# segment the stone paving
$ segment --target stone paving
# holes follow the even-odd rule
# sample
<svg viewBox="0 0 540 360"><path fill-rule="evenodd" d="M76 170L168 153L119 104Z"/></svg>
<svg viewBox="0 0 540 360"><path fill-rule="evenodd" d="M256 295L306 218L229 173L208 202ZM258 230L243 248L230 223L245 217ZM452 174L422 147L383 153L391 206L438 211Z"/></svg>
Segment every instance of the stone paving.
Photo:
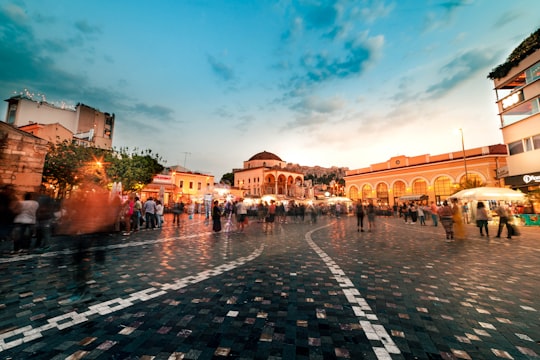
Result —
<svg viewBox="0 0 540 360"><path fill-rule="evenodd" d="M167 225L162 230L137 232L128 237L114 234L56 238L47 252L0 256L0 359L466 359L540 359L540 228L522 228L522 235L511 240L479 237L477 228L468 225L468 239L446 242L442 227L409 225L397 218L378 218L375 231L357 232L355 217L322 217L317 224L301 223L274 224L274 228L263 231L262 224L252 222L243 232L211 233L211 224L202 217L184 218L180 227Z"/></svg>

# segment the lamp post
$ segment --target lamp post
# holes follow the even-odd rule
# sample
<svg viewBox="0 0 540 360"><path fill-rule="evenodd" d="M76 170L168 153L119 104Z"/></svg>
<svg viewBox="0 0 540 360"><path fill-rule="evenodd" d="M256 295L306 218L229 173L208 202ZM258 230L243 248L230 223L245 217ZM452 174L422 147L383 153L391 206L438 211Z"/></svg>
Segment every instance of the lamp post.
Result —
<svg viewBox="0 0 540 360"><path fill-rule="evenodd" d="M462 150L463 156L464 165L465 173L465 186L467 186L468 182L468 174L466 157L464 144L464 140L463 129L461 128L459 128L460 133L461 137Z"/></svg>

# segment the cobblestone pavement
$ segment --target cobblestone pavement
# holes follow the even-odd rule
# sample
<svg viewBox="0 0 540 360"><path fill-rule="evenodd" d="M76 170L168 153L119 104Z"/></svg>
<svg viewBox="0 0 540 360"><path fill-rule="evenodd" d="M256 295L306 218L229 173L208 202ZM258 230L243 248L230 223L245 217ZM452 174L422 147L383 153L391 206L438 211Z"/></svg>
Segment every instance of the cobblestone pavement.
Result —
<svg viewBox="0 0 540 360"><path fill-rule="evenodd" d="M480 237L477 228L468 225L468 239L446 242L442 227L409 225L399 219L379 218L373 232L357 232L355 217L322 217L317 224L301 223L276 224L265 232L261 224L253 222L242 232L211 233L211 224L197 216L178 227L169 224L159 231L142 231L127 237L116 235L57 237L48 252L0 256L0 359L396 359L540 359L540 228L523 228L521 235L510 240Z"/></svg>

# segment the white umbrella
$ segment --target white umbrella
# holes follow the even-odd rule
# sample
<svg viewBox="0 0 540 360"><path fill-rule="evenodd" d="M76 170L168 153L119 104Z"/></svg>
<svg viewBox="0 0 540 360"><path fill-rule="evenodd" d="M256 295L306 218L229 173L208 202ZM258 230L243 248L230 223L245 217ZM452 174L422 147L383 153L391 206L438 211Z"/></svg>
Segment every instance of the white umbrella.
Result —
<svg viewBox="0 0 540 360"><path fill-rule="evenodd" d="M506 188L490 187L477 187L479 188L474 188L462 190L450 196L450 198L455 198L463 200L468 200L470 201L475 200L479 201L480 200L508 201L520 201L524 200L525 195L521 192Z"/></svg>

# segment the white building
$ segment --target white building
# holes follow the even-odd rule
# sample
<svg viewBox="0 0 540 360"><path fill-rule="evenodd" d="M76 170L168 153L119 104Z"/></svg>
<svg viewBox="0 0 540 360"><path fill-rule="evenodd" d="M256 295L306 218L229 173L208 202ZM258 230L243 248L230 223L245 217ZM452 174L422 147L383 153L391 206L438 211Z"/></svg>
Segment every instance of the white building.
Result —
<svg viewBox="0 0 540 360"><path fill-rule="evenodd" d="M524 192L528 192L539 189L540 185L540 28L519 45L508 58L506 62L495 68L488 76L494 83L503 139L508 148L507 167L500 175L504 177L505 183Z"/></svg>
<svg viewBox="0 0 540 360"><path fill-rule="evenodd" d="M77 104L74 108L60 107L42 100L42 101L34 100L32 96L26 95L18 95L5 100L8 104L5 122L19 128L34 124L49 125L54 124L58 124L67 129L73 134L73 140L82 145L105 149L111 149L112 145L115 116L98 110L83 104ZM36 133L37 137L41 134Z"/></svg>

